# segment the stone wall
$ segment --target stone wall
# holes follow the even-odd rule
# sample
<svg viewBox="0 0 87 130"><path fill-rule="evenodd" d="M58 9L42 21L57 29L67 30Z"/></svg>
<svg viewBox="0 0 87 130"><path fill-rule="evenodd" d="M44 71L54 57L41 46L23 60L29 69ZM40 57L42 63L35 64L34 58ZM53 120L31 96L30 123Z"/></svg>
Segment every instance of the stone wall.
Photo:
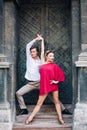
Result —
<svg viewBox="0 0 87 130"><path fill-rule="evenodd" d="M4 52L3 51L3 45L2 47L3 41L3 0L0 0L0 53Z"/></svg>
<svg viewBox="0 0 87 130"><path fill-rule="evenodd" d="M17 28L17 12L15 4L11 1L8 1L4 2L4 50L5 54L7 57L7 59L10 64L10 68L8 72L8 90L7 92L8 96L8 100L11 106L13 120L14 120L15 114L15 96L16 80L16 54L17 56L16 48L18 43L17 40L17 30L16 32Z"/></svg>
<svg viewBox="0 0 87 130"><path fill-rule="evenodd" d="M80 16L80 30L81 34L80 32L81 39L80 44L81 42L81 52L78 57L78 59L76 63L76 65L78 73L77 78L78 76L78 84L77 93L78 91L77 96L78 97L77 100L78 98L76 105L75 104L73 123L73 130L87 130L87 12L86 14L87 10L87 1L85 0L80 0L80 13L81 11Z"/></svg>
<svg viewBox="0 0 87 130"><path fill-rule="evenodd" d="M78 58L78 56L80 52L81 48L80 35L80 5L79 0L72 0L72 8L71 6L72 10L72 79L73 93L73 108L74 106L77 101L77 92L78 86L77 79L78 81L77 76L77 72L75 64L75 62Z"/></svg>
<svg viewBox="0 0 87 130"><path fill-rule="evenodd" d="M87 12L86 14L87 10L87 1L85 0L81 0L81 43L83 44L87 44Z"/></svg>

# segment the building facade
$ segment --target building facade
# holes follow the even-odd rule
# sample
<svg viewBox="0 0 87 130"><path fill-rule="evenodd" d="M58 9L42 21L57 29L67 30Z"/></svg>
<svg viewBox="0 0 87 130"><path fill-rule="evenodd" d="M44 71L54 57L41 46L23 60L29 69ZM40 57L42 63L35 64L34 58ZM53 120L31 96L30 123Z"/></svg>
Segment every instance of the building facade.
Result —
<svg viewBox="0 0 87 130"><path fill-rule="evenodd" d="M44 1L40 0L33 1L23 0L0 0L0 57L0 112L0 129L11 130L12 126L15 121L16 112L16 108L17 104L15 94L16 90L23 86L27 82L24 78L26 67L26 55L25 57L26 44L33 39L36 35L38 33L42 34L45 39L45 46L46 50L51 48L55 54L55 62L61 66L65 73L67 78L65 84L60 84L60 98L63 103L68 104L72 104L73 112L73 130L86 130L87 128L86 124L87 114L87 98L86 94L87 90L86 86L87 82L86 80L87 74L87 41L87 28L86 30L87 22L87 1L85 0L47 0ZM37 99L38 91L31 93L25 97L26 104L35 104ZM45 103L49 104L51 103L48 98ZM31 99L28 103L27 98ZM82 121L83 118L83 123Z"/></svg>

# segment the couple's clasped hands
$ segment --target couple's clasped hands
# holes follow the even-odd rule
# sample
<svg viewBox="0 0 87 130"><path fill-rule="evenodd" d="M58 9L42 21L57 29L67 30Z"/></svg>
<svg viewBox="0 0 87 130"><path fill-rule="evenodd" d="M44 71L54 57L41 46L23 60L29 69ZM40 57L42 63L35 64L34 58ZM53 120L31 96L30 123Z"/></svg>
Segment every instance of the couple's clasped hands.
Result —
<svg viewBox="0 0 87 130"><path fill-rule="evenodd" d="M37 34L36 40L38 41L43 40L43 39L42 35Z"/></svg>

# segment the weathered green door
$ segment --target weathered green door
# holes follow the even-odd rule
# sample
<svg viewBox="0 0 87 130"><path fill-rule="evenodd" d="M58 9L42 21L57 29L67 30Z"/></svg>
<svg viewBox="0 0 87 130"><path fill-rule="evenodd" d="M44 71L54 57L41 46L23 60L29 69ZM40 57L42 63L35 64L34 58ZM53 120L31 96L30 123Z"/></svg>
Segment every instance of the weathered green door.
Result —
<svg viewBox="0 0 87 130"><path fill-rule="evenodd" d="M18 65L17 76L17 89L18 89L28 82L24 79L24 77L26 69L26 53L25 55L26 44L34 38L35 38L37 33L41 34L44 36L45 40L45 48L47 49L51 49L54 51L55 55L55 62L59 64L60 66L64 71L66 75L66 82L60 84L60 98L63 103L71 103L72 101L72 79L71 72L72 74L71 57L71 25L70 27L71 21L70 0L65 1L67 0L61 1L63 0L52 1L47 0L42 3L37 1L38 2L33 3L31 2L20 6L19 17L19 25L20 29L19 34L18 56L18 62L17 60ZM35 104L37 100L38 96L38 91L36 90L32 92L25 95L25 99L26 103L30 103ZM47 103L52 103L48 99L44 102Z"/></svg>

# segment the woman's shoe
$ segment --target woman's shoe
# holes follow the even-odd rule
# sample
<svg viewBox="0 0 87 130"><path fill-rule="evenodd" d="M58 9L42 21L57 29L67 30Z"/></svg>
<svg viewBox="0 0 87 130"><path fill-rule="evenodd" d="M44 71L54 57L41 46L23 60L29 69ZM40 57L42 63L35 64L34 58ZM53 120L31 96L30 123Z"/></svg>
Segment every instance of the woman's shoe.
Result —
<svg viewBox="0 0 87 130"><path fill-rule="evenodd" d="M59 123L63 125L66 123L61 119L58 119Z"/></svg>
<svg viewBox="0 0 87 130"><path fill-rule="evenodd" d="M25 122L26 125L31 124L29 123L33 122L33 118L31 119L26 118L28 119L25 121Z"/></svg>

